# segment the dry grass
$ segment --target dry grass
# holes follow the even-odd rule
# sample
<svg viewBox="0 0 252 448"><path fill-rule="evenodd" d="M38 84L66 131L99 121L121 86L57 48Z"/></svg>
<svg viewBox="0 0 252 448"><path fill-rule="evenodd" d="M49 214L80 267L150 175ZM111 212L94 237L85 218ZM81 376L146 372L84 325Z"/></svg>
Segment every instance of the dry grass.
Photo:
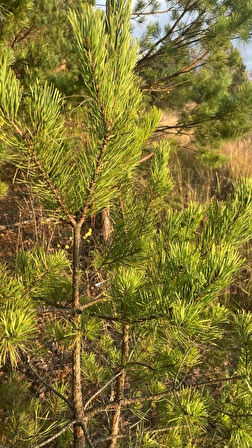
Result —
<svg viewBox="0 0 252 448"><path fill-rule="evenodd" d="M239 140L226 142L222 145L221 150L222 154L226 156L227 160L224 168L230 172L230 176L235 180L236 180L242 177L252 177L252 135L249 135ZM167 134L162 133L158 134L157 139L164 138L169 138L173 137L178 140L180 146L185 147L191 143L192 139L192 130L190 134L180 134L174 130L174 134L171 130L171 134L167 133ZM176 113L163 111L159 126L175 126L178 120Z"/></svg>
<svg viewBox="0 0 252 448"><path fill-rule="evenodd" d="M186 146L190 144L192 139L192 130L184 133L180 133L178 129L174 128L174 129L169 130L166 132L155 133L153 139L151 140L159 140L163 138L172 138L172 137L176 138L179 142L181 146ZM158 127L167 126L175 126L178 122L178 117L176 113L175 112L171 112L163 111L162 114L161 118L158 124Z"/></svg>
<svg viewBox="0 0 252 448"><path fill-rule="evenodd" d="M226 165L230 172L230 173L234 179L238 179L242 177L252 177L252 135L248 136L235 142L228 142L222 145L222 153L228 158Z"/></svg>
<svg viewBox="0 0 252 448"><path fill-rule="evenodd" d="M168 133L161 132L154 136L154 140L159 140L163 138L178 140L178 151L172 155L171 160L172 170L176 185L176 193L180 198L180 202L183 207L189 201L207 202L214 197L225 199L226 193L231 191L235 182L243 177L252 177L252 135L249 135L239 140L226 142L222 146L220 151L226 158L226 163L220 168L213 168L205 166L199 159L197 151L196 152L192 142L193 134L193 130L186 134L179 134L175 129ZM176 113L172 112L163 111L159 126L172 126L176 125L178 118Z"/></svg>

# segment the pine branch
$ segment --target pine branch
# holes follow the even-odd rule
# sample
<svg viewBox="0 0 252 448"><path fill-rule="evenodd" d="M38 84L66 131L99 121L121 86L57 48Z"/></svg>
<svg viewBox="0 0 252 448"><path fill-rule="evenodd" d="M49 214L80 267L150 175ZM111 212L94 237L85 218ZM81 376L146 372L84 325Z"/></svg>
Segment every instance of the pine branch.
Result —
<svg viewBox="0 0 252 448"><path fill-rule="evenodd" d="M112 438L108 444L108 448L116 448L116 439L113 437L118 435L120 421L121 415L121 402L124 398L124 392L126 376L127 372L125 368L125 365L127 361L129 353L129 325L125 324L123 327L122 339L121 358L121 363L123 368L119 377L117 381L116 394L115 399L118 403L116 409L115 407L115 412L112 418L111 427L111 436Z"/></svg>
<svg viewBox="0 0 252 448"><path fill-rule="evenodd" d="M65 204L60 192L59 192L46 172L37 156L32 143L31 139L26 135L25 138L33 160L35 164L41 173L48 186L55 198L59 204L63 212L64 212L72 226L75 227L77 223L73 216L69 211Z"/></svg>
<svg viewBox="0 0 252 448"><path fill-rule="evenodd" d="M53 183L45 170L42 165L37 156L33 146L32 140L27 131L23 132L15 122L15 121L9 118L11 124L16 133L21 139L25 141L30 153L33 160L47 184L53 195L59 204L62 210L65 214L74 228L75 224L76 226L76 222L74 218L68 210L60 193L57 189Z"/></svg>
<svg viewBox="0 0 252 448"><path fill-rule="evenodd" d="M35 446L34 448L41 448L47 445L55 440L60 436L66 431L71 428L75 423L76 425L76 420L72 420L72 421L65 425L62 429L52 436L48 438L48 439L41 443Z"/></svg>
<svg viewBox="0 0 252 448"><path fill-rule="evenodd" d="M187 424L183 424L181 425L175 425L163 428L160 428L156 430L150 430L146 429L146 431L150 432L151 435L153 435L165 433L170 431L174 431L178 429L187 427ZM129 436L129 434L119 434L115 436L108 436L104 438L97 439L94 443L95 445L103 443L112 439L115 440L121 439L125 438Z"/></svg>
<svg viewBox="0 0 252 448"><path fill-rule="evenodd" d="M118 373L113 377L104 385L96 392L91 396L85 404L84 406L84 410L86 410L89 404L104 390L117 378L122 374L122 371L121 371Z"/></svg>
<svg viewBox="0 0 252 448"><path fill-rule="evenodd" d="M178 390L174 387L170 389L158 394L154 394L146 396L139 397L133 398L123 399L118 403L113 402L106 405L97 406L87 410L85 414L89 417L92 417L97 414L101 412L106 412L117 408L120 403L120 407L127 407L128 405L150 401L159 400L166 397L170 394L177 394ZM221 378L214 380L204 381L194 384L188 385L184 385L180 390L188 389L217 384L224 382L234 381L246 378L246 375L235 375L231 377Z"/></svg>
<svg viewBox="0 0 252 448"><path fill-rule="evenodd" d="M25 363L29 368L31 371L39 380L41 382L53 393L63 400L69 407L72 411L74 408L73 403L67 398L59 392L39 375L39 374L33 366L31 362L28 358L26 354L23 351L22 353L22 358Z"/></svg>
<svg viewBox="0 0 252 448"><path fill-rule="evenodd" d="M190 9L190 8L194 3L194 1L190 0L189 0L185 7L183 11L178 18L174 23L170 30L161 38L157 41L155 43L153 47L138 61L137 65L137 69L146 63L150 58L157 57L159 53L159 51L157 51L153 56L152 54L158 47L161 44L166 41L169 36L172 35L177 26L181 21L186 14Z"/></svg>

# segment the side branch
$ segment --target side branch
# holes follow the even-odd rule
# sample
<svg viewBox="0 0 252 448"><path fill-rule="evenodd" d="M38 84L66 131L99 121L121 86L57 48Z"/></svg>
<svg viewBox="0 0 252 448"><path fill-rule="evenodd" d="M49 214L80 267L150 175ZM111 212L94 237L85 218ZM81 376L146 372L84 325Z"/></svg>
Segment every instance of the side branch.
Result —
<svg viewBox="0 0 252 448"><path fill-rule="evenodd" d="M158 400L165 398L170 394L174 394L178 393L178 389L174 387L161 393L145 396L140 397L130 398L123 399L118 403L113 402L106 405L97 406L90 409L86 411L86 416L91 417L96 415L101 412L106 412L117 408L120 403L120 407L126 407L132 404L138 403L142 403L147 401L151 401ZM195 388L203 386L210 386L216 384L243 379L247 376L243 375L235 375L231 377L221 378L214 380L205 381L198 383L190 385L185 385L180 390Z"/></svg>
<svg viewBox="0 0 252 448"><path fill-rule="evenodd" d="M117 384L116 395L115 399L117 402L114 415L113 414L111 425L111 439L108 444L108 448L115 448L117 444L116 437L118 435L121 416L121 406L120 402L124 399L124 393L126 376L126 372L125 365L127 361L129 353L129 325L127 324L123 326L122 342L121 355L121 360L123 368L120 375L117 380Z"/></svg>
<svg viewBox="0 0 252 448"><path fill-rule="evenodd" d="M50 437L46 440L38 445L37 445L33 448L41 448L47 445L51 442L55 440L66 431L72 427L76 422L76 420L72 420L72 421L65 425L62 429L52 436Z"/></svg>
<svg viewBox="0 0 252 448"><path fill-rule="evenodd" d="M163 428L160 428L156 430L149 431L151 435L153 435L165 433L170 431L174 431L177 429L183 428L187 427L187 424L183 424L181 425L175 425ZM105 438L100 438L95 441L95 445L100 444L109 440L113 439L118 440L116 439L121 439L125 438L129 436L129 434L119 434L116 436L109 436Z"/></svg>
<svg viewBox="0 0 252 448"><path fill-rule="evenodd" d="M34 375L39 379L39 381L43 383L47 388L49 390L63 400L69 407L72 411L74 408L72 402L67 398L59 392L39 375L39 374L33 366L31 362L23 352L22 354L22 358L25 363L29 368Z"/></svg>
<svg viewBox="0 0 252 448"><path fill-rule="evenodd" d="M137 64L137 69L141 68L146 63L147 63L149 59L158 56L160 52L160 48L158 51L157 48L164 42L165 42L168 37L173 34L178 24L179 24L186 14L190 9L194 2L191 0L189 0L186 5L184 9L180 15L174 23L169 31L161 38L159 40L155 42L154 46L139 60ZM156 50L157 50L154 54L152 53Z"/></svg>
<svg viewBox="0 0 252 448"><path fill-rule="evenodd" d="M51 191L55 197L61 208L65 214L72 225L74 227L76 226L76 222L74 218L71 214L66 206L62 197L60 193L55 186L46 172L38 158L34 150L31 140L26 135L25 138L33 160L35 164L43 176L43 177Z"/></svg>
<svg viewBox="0 0 252 448"><path fill-rule="evenodd" d="M40 162L35 152L32 141L27 131L23 132L16 123L12 120L10 120L11 125L12 125L14 130L19 137L24 140L28 148L34 163L37 167L42 175L52 193L56 199L60 206L63 211L69 220L73 227L76 225L76 221L67 208L62 197L60 193L55 186Z"/></svg>
<svg viewBox="0 0 252 448"><path fill-rule="evenodd" d="M141 16L145 16L156 15L169 13L174 8L169 8L165 10L152 11L146 12L133 12L132 14L132 18L135 19L136 19Z"/></svg>

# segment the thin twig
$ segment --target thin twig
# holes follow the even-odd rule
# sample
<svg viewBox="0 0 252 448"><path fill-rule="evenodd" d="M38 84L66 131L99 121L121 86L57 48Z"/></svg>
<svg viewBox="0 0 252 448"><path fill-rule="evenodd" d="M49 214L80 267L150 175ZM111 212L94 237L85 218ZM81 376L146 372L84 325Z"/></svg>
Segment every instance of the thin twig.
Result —
<svg viewBox="0 0 252 448"><path fill-rule="evenodd" d="M38 445L37 445L33 448L41 448L47 445L51 442L55 440L66 431L70 428L77 422L76 420L72 420L72 421L65 425L62 429L52 436L43 442Z"/></svg>
<svg viewBox="0 0 252 448"><path fill-rule="evenodd" d="M169 12L173 9L171 8L167 8L169 9L163 10L144 12L134 12L132 13L132 17L137 16L137 17L140 16L144 16L155 15L164 14Z"/></svg>
<svg viewBox="0 0 252 448"><path fill-rule="evenodd" d="M0 225L0 231L7 230L10 228L21 227L25 227L25 226L34 222L34 219L29 219L21 222L16 222L12 224L4 225ZM39 224L46 225L50 223L57 223L57 221L53 218L49 218L45 219L38 220Z"/></svg>
<svg viewBox="0 0 252 448"><path fill-rule="evenodd" d="M80 309L83 310L88 308L98 303L103 302L108 300L112 300L110 298L105 296L101 297L100 296L96 298L95 298L80 306Z"/></svg>
<svg viewBox="0 0 252 448"><path fill-rule="evenodd" d="M111 424L111 436L115 436L118 435L121 418L121 403L124 399L125 387L126 376L127 374L126 365L129 355L129 330L130 328L128 324L124 324L123 327L122 337L121 356L121 363L123 367L121 371L121 375L117 380L116 390L116 394L115 399L117 403L114 414L113 413ZM108 448L116 448L116 439L112 438L108 444Z"/></svg>
<svg viewBox="0 0 252 448"><path fill-rule="evenodd" d="M151 152L151 153L142 158L138 163L138 165L139 165L150 159L152 156L153 158L154 152Z"/></svg>
<svg viewBox="0 0 252 448"><path fill-rule="evenodd" d="M86 410L89 404L104 390L108 387L108 385L112 383L116 378L122 374L122 371L121 371L118 373L113 377L103 386L91 397L89 398L84 407L84 410Z"/></svg>
<svg viewBox="0 0 252 448"><path fill-rule="evenodd" d="M94 448L86 426L86 422L82 422L84 423L79 423L79 424L83 431L85 438L86 441L89 447L90 448Z"/></svg>
<svg viewBox="0 0 252 448"><path fill-rule="evenodd" d="M120 400L120 405L125 407L132 404L150 401L158 400L166 397L167 395L176 393L178 392L176 389L172 388L161 393L145 396L132 398L128 398ZM188 385L184 385L181 390L200 387L202 386L218 384L222 382L226 382L231 381L242 379L246 377L245 375L235 375L231 377L220 378L215 380L204 381L194 384ZM106 412L117 408L119 403L112 402L105 405L97 406L90 409L86 411L86 416L91 417L101 412Z"/></svg>
<svg viewBox="0 0 252 448"><path fill-rule="evenodd" d="M152 58L157 56L158 55L160 50L157 50L157 49L161 43L162 44L166 41L169 36L173 34L174 31L179 23L183 18L193 4L194 3L190 0L186 4L184 9L180 15L174 23L169 31L161 38L157 41L155 43L151 49L144 55L142 59L139 60L137 64L137 68L138 68L145 64L145 62ZM156 53L152 54L156 49Z"/></svg>
<svg viewBox="0 0 252 448"><path fill-rule="evenodd" d="M33 366L31 362L24 353L22 353L22 357L24 361L28 366L29 368L38 379L52 392L60 398L73 410L74 408L72 402L67 398L59 392L39 375L39 374Z"/></svg>
<svg viewBox="0 0 252 448"><path fill-rule="evenodd" d="M186 424L181 424L183 425L175 425L150 431L150 433L151 435L160 434L167 432L177 430L175 429L183 428L187 426ZM105 438L101 438L96 440L94 443L96 446L96 444L108 441L112 439L118 439L125 438L130 435L128 434L117 434L119 435L112 436L108 436Z"/></svg>

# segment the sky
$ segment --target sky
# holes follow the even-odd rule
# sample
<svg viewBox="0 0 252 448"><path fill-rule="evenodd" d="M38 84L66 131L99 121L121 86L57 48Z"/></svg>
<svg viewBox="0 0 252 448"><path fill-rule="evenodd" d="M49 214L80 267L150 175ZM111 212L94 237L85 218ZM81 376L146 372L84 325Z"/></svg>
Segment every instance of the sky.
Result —
<svg viewBox="0 0 252 448"><path fill-rule="evenodd" d="M248 70L251 71L252 69L252 40L250 43L246 45L241 43L237 45L238 49L240 50L243 57L244 62Z"/></svg>

